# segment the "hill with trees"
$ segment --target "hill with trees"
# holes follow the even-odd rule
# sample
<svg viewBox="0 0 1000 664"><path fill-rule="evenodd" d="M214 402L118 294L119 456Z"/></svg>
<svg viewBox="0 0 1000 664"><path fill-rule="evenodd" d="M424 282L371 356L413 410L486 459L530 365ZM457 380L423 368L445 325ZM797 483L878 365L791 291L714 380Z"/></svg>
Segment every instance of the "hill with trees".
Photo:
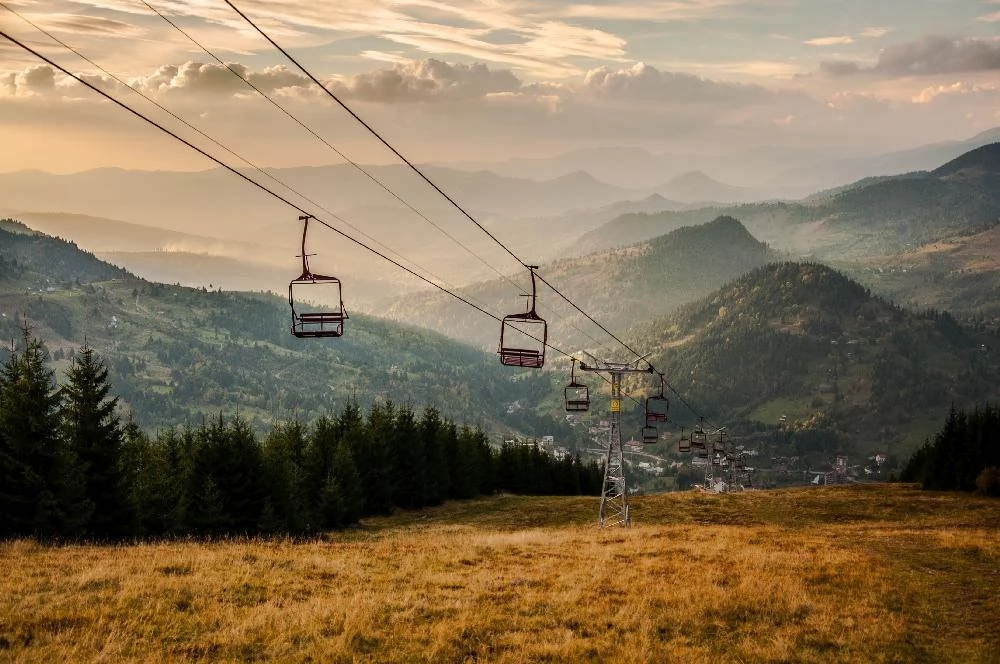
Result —
<svg viewBox="0 0 1000 664"><path fill-rule="evenodd" d="M651 241L576 258L562 259L542 266L539 272L582 308L611 330L619 333L654 316L662 315L709 292L725 282L778 257L776 253L750 235L739 221L730 217L721 217L701 225L682 228ZM467 315L465 306L442 294L417 294L394 300L385 310L386 315L401 321L417 321L429 328L486 348L493 348L497 341L497 323L486 318L474 318ZM589 347L607 343L607 336L543 285L539 285L539 313L550 321L549 336L555 343ZM516 313L524 306L509 282L497 279L460 289L463 295L495 312ZM527 275L522 275L517 283L527 282Z"/></svg>
<svg viewBox="0 0 1000 664"><path fill-rule="evenodd" d="M877 449L904 458L928 435L952 406L963 407L1000 396L1000 337L997 330L977 331L959 325L948 313L934 310L913 313L871 295L867 289L828 267L819 264L787 262L767 265L735 280L710 295L634 333L635 342L656 348L650 360L667 375L667 380L694 405L717 420L747 432L769 433L761 439L772 442L777 453L810 456L818 463L836 453L870 454ZM676 402L673 413L679 423L691 425L690 415Z"/></svg>
<svg viewBox="0 0 1000 664"><path fill-rule="evenodd" d="M563 494L596 493L601 483L601 470L595 461L585 467L578 457L555 458L534 446L507 444L495 451L484 431L460 428L430 407L418 418L409 405L375 404L365 416L353 400L335 417L324 416L307 426L296 420L275 424L262 443L244 418L237 416L228 422L220 415L210 423L161 430L154 441L131 420L123 426L105 364L85 345L73 360L63 387L56 388L43 345L24 327L20 350L14 348L0 371L0 540L11 537L120 539L152 536L275 533L307 534L348 526L365 515L388 514L394 506L413 509L505 490L526 494Z"/></svg>
<svg viewBox="0 0 1000 664"><path fill-rule="evenodd" d="M567 440L573 436L570 426L527 408L506 412L513 401L532 403L551 386L545 377L501 367L494 356L433 333L350 312L347 334L342 339L302 340L290 336L288 302L268 294L213 291L147 282L103 263L72 245L8 223L0 238L0 336L18 341L25 319L35 336L42 340L59 380L85 342L105 358L123 409L132 411L138 423L148 431L236 412L259 431L275 420L298 418L307 423L337 410L354 397L364 409L374 401L389 400L419 408L432 405L462 424L481 425L492 432L517 431Z"/></svg>

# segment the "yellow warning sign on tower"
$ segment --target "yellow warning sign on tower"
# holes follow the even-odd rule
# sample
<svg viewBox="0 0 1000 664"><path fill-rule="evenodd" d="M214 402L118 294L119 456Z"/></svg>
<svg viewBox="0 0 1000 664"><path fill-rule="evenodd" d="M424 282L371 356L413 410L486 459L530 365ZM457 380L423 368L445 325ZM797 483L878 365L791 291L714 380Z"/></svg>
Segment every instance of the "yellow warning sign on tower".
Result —
<svg viewBox="0 0 1000 664"><path fill-rule="evenodd" d="M620 413L620 399L611 399L611 413Z"/></svg>

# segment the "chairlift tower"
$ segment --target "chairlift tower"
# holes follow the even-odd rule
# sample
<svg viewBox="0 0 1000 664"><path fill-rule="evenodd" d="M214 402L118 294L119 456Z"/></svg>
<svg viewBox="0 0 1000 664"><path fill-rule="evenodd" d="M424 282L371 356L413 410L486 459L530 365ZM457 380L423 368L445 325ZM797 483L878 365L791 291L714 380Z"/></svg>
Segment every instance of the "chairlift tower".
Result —
<svg viewBox="0 0 1000 664"><path fill-rule="evenodd" d="M628 373L653 373L651 368L637 368L634 363L617 363L604 361L593 367L580 362L580 370L610 374L611 379L610 426L605 454L605 467L598 519L598 527L615 526L629 527L631 523L629 511L620 419L621 407L621 384L623 376Z"/></svg>

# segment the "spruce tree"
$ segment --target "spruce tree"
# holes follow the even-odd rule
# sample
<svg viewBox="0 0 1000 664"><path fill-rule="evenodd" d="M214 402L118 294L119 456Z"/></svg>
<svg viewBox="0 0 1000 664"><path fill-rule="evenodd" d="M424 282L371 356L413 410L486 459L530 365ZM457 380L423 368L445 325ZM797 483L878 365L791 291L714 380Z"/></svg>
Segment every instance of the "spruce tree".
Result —
<svg viewBox="0 0 1000 664"><path fill-rule="evenodd" d="M331 471L339 497L338 501L340 510L339 520L335 527L343 527L357 522L361 516L363 504L363 487L353 459L350 447L346 440L341 440L336 450Z"/></svg>
<svg viewBox="0 0 1000 664"><path fill-rule="evenodd" d="M390 401L386 405L373 404L365 422L365 440L364 445L368 474L361 477L365 488L365 510L367 514L389 514L394 504L395 490L392 460L391 439L394 430L395 410Z"/></svg>
<svg viewBox="0 0 1000 664"><path fill-rule="evenodd" d="M268 496L262 514L261 528L268 532L282 531L294 533L304 532L310 528L308 504L305 493L304 470L306 440L304 428L298 421L275 424L264 441L263 460Z"/></svg>
<svg viewBox="0 0 1000 664"><path fill-rule="evenodd" d="M55 388L52 371L45 365L46 353L41 342L31 337L26 325L23 336L23 351L19 354L13 349L0 377L0 438L4 443L13 471L17 499L14 504L11 524L18 534L34 534L42 537L77 536L83 533L94 506L86 497L82 470L73 452L62 440L59 407L60 397Z"/></svg>
<svg viewBox="0 0 1000 664"><path fill-rule="evenodd" d="M121 469L122 431L116 411L118 397L109 397L108 369L100 359L95 357L93 349L86 345L75 356L61 392L63 398L62 415L65 440L85 471L84 482L86 498L93 504L93 512L88 525L88 532L99 537L106 537L124 534L131 520L127 512L128 502Z"/></svg>

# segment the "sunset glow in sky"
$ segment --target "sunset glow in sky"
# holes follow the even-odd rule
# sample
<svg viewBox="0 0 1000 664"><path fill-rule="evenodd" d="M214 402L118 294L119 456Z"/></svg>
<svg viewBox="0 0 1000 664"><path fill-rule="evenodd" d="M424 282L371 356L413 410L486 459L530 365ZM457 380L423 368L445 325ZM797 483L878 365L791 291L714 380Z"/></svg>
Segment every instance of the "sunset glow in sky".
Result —
<svg viewBox="0 0 1000 664"><path fill-rule="evenodd" d="M833 155L869 154L969 136L1000 124L1000 0L671 0L642 2L510 0L347 0L337 1L233 0L242 9L410 157L418 161L489 160L551 155L584 146L637 145L655 152L723 153L760 147L815 148ZM279 166L336 163L337 158L139 0L0 0L182 117L260 164ZM106 166L158 169L198 169L212 166L5 40L0 42L0 171L34 168L63 172ZM387 162L388 156L221 0L149 0L151 4L357 161ZM0 10L0 28L159 120L162 113L4 8Z"/></svg>

